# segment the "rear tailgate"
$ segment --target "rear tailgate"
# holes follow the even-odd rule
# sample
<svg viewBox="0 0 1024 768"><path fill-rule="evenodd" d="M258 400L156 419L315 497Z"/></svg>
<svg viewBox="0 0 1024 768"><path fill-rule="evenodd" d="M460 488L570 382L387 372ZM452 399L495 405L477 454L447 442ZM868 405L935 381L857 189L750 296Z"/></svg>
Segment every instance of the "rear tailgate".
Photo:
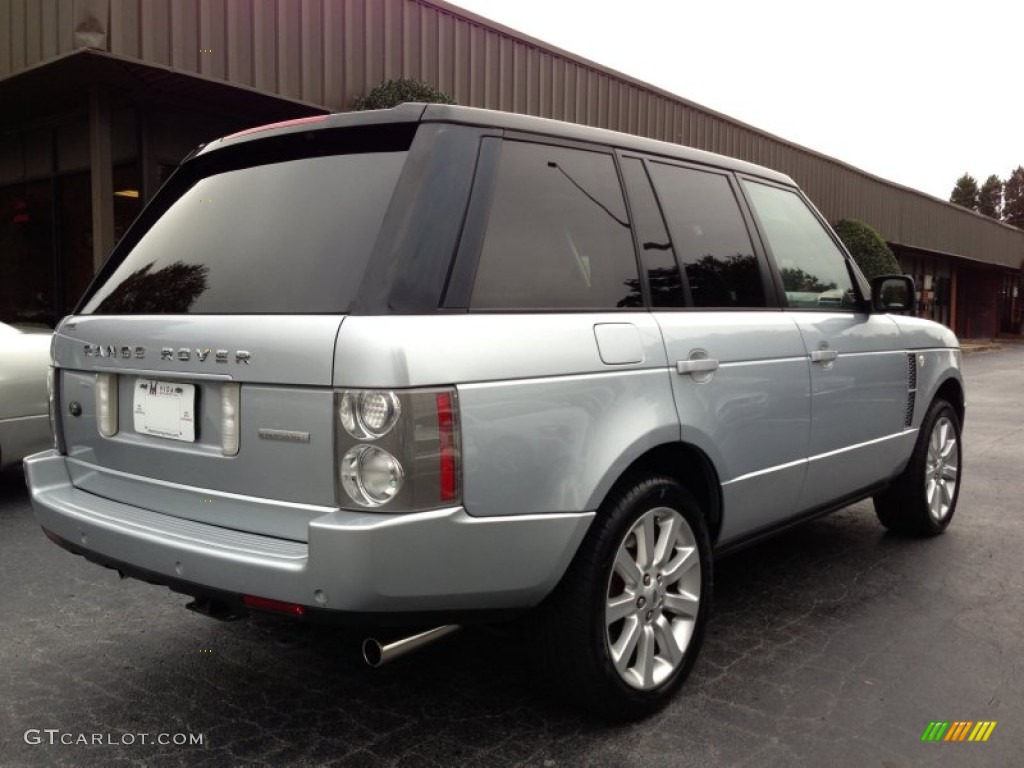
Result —
<svg viewBox="0 0 1024 768"><path fill-rule="evenodd" d="M355 301L415 132L415 124L352 126L343 118L324 118L315 127L266 130L215 144L183 163L118 244L76 314L58 329L55 346L62 434L73 484L82 490L137 507L237 530L303 541L310 521L335 507L332 370L338 329ZM112 402L116 392L116 426L101 418L101 403Z"/></svg>
<svg viewBox="0 0 1024 768"><path fill-rule="evenodd" d="M307 521L335 505L334 489L331 374L334 344L342 318L326 316L147 317L132 318L78 317L61 326L55 345L63 435L73 484L97 495L160 512L226 527L304 541ZM223 455L223 388L228 383L239 383L239 447L236 455ZM113 374L117 392L117 432L108 438L99 433L97 395L99 374ZM172 400L186 426L175 437L152 413L168 404L151 400L157 381L178 390Z"/></svg>

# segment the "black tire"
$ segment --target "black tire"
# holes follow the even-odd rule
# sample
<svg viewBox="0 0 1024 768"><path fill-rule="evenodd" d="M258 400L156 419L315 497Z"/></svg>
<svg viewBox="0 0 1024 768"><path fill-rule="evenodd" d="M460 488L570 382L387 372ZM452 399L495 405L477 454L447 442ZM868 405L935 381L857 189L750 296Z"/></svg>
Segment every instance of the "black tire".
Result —
<svg viewBox="0 0 1024 768"><path fill-rule="evenodd" d="M550 688L593 713L610 720L627 721L648 715L665 705L687 677L699 653L710 608L712 589L711 551L706 522L692 496L672 478L654 475L631 478L613 491L602 506L562 582L540 609L541 628L536 636L540 643L544 674ZM635 571L615 563L620 550L630 559L630 541L636 552ZM607 623L613 600L616 612L629 611L629 616ZM620 670L613 661L614 643L633 650L620 652ZM618 574L626 570L638 576L633 586ZM646 568L640 565L647 557L641 550L655 555Z"/></svg>
<svg viewBox="0 0 1024 768"><path fill-rule="evenodd" d="M888 530L902 535L919 536L934 536L945 531L954 515L960 487L962 467L961 428L958 413L946 400L935 399L923 419L914 451L903 473L883 492L874 497L874 505L878 519Z"/></svg>

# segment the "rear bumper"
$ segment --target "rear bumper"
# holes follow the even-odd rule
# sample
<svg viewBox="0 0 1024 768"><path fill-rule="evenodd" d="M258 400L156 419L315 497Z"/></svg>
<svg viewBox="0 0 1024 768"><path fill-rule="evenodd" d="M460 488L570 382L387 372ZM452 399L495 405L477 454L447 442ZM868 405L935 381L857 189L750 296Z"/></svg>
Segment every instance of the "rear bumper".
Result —
<svg viewBox="0 0 1024 768"><path fill-rule="evenodd" d="M594 513L507 516L496 518L472 518L460 507L406 515L386 515L335 510L309 522L308 544L217 527L113 501L73 487L64 457L52 450L28 457L24 464L34 512L43 528L63 541L68 549L95 561L187 593L206 595L253 595L311 607L311 614L323 612L379 615L382 623L388 623L388 614L455 613L527 608L541 601L554 587L569 565Z"/></svg>

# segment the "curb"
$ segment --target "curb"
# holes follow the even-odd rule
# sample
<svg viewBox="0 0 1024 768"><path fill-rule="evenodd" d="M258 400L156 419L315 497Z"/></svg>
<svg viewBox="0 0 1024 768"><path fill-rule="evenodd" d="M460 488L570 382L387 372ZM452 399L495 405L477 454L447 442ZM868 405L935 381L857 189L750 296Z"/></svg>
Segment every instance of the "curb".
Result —
<svg viewBox="0 0 1024 768"><path fill-rule="evenodd" d="M981 343L977 344L961 344L961 350L964 355L969 355L1000 350L1003 346L998 343Z"/></svg>

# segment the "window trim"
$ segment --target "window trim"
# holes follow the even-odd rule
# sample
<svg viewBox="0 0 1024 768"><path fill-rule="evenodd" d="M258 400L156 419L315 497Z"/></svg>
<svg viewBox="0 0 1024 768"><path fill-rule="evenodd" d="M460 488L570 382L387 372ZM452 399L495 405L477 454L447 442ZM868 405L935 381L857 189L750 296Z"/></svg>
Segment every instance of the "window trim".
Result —
<svg viewBox="0 0 1024 768"><path fill-rule="evenodd" d="M352 315L387 315L444 313L444 298L455 269L454 259L468 219L467 214L484 139L498 135L493 129L428 123L421 124L410 148L406 164L395 188L359 290L359 294L350 311Z"/></svg>
<svg viewBox="0 0 1024 768"><path fill-rule="evenodd" d="M441 308L450 311L469 312L472 293L480 260L488 218L496 187L503 135L489 135L481 137L478 147L477 161L462 229L455 250L455 258L441 299Z"/></svg>
<svg viewBox="0 0 1024 768"><path fill-rule="evenodd" d="M614 156L627 211L640 282L643 307L651 311L662 309L662 307L654 307L646 266L643 259L641 243L634 213L634 203L630 195L629 186L626 182L623 165L625 160L637 160L640 164L655 204L655 208L662 221L662 225L668 235L663 213L645 164L643 158L633 153L626 154L620 150L616 150ZM684 305L688 303L688 289L680 278ZM673 245L673 260L679 270L678 260L675 256L675 250Z"/></svg>

